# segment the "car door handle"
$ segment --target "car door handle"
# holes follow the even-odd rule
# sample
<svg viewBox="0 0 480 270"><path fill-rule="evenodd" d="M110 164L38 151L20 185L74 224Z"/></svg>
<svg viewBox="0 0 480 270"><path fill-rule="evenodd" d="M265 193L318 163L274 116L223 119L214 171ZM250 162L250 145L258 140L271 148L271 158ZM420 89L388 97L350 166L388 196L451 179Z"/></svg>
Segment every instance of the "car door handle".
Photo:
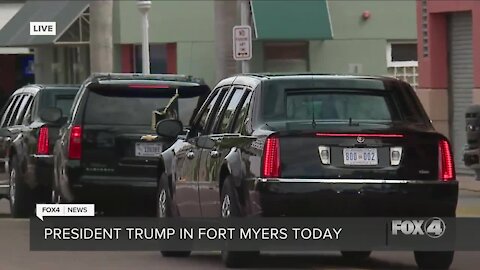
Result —
<svg viewBox="0 0 480 270"><path fill-rule="evenodd" d="M191 152L188 152L186 156L187 156L188 159L193 159L195 157L195 153L193 151L189 151Z"/></svg>
<svg viewBox="0 0 480 270"><path fill-rule="evenodd" d="M213 158L218 158L220 154L219 153L218 151L214 150L213 149L210 153L210 156Z"/></svg>

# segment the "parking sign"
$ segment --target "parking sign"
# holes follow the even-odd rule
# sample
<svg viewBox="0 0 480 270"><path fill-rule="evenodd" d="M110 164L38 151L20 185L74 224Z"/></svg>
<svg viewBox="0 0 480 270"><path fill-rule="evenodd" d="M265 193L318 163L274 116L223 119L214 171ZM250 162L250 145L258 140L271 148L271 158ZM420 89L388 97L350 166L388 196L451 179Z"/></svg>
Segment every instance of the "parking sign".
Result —
<svg viewBox="0 0 480 270"><path fill-rule="evenodd" d="M252 47L251 30L251 26L235 26L233 29L233 58L238 61L243 61L252 59Z"/></svg>

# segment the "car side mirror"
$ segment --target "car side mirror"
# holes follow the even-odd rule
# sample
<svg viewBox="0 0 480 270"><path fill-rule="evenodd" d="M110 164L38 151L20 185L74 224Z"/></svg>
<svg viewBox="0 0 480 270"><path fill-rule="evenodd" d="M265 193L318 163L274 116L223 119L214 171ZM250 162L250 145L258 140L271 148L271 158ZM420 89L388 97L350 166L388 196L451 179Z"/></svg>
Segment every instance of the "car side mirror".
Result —
<svg viewBox="0 0 480 270"><path fill-rule="evenodd" d="M181 121L174 119L164 119L166 120L162 120L157 124L156 128L156 132L159 136L169 138L176 138L181 134L183 133L183 125Z"/></svg>
<svg viewBox="0 0 480 270"><path fill-rule="evenodd" d="M62 118L62 111L58 108L54 107L50 107L45 109L40 112L40 119L45 122L49 124L59 124L59 123Z"/></svg>

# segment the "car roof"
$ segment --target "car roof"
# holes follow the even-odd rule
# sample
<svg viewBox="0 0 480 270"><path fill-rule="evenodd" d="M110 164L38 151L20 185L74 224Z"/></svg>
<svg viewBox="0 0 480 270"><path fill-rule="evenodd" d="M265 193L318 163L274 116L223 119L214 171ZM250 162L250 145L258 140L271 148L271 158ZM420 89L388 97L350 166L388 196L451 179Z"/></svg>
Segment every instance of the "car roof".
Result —
<svg viewBox="0 0 480 270"><path fill-rule="evenodd" d="M269 81L273 81L306 80L349 80L353 81L358 80L358 81L367 80L375 80L381 82L391 81L392 82L402 82L394 77L380 76L362 75L340 74L333 74L305 73L249 73L245 74L240 74L232 76L228 78L224 79L217 84L217 88L225 85L238 84L249 86L253 89L259 84L263 82Z"/></svg>
<svg viewBox="0 0 480 270"><path fill-rule="evenodd" d="M40 91L44 90L59 89L77 89L77 91L80 87L80 85L72 84L28 84L14 91L13 95L24 93L36 94Z"/></svg>
<svg viewBox="0 0 480 270"><path fill-rule="evenodd" d="M90 76L88 80L94 83L100 83L103 81L121 81L123 80L131 82L131 81L148 83L154 81L156 82L161 81L166 83L169 82L175 82L178 84L185 83L185 85L189 85L193 84L198 85L205 85L204 80L190 75L176 74L152 74L130 73L95 73Z"/></svg>

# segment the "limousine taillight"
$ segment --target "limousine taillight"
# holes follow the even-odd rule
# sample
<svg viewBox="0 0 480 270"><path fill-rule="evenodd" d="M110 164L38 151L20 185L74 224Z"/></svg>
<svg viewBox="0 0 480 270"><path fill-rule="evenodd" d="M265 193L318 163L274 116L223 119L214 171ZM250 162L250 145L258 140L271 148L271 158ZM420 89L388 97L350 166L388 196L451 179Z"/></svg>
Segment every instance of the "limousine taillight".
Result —
<svg viewBox="0 0 480 270"><path fill-rule="evenodd" d="M275 136L269 136L266 140L264 148L262 164L263 167L262 172L263 177L267 178L271 178L280 177L280 147L279 138Z"/></svg>

